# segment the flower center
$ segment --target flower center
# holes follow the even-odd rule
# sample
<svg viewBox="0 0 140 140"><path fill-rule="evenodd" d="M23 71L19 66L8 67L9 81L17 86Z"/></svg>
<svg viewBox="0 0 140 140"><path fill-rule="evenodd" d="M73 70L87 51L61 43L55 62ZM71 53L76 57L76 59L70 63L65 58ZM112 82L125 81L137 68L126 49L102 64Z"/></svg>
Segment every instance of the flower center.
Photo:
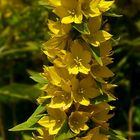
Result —
<svg viewBox="0 0 140 140"><path fill-rule="evenodd" d="M75 9L71 9L73 10L68 10L68 14L69 14L73 16L75 15Z"/></svg>
<svg viewBox="0 0 140 140"><path fill-rule="evenodd" d="M80 88L78 91L79 94L84 94L85 93L85 89L84 88Z"/></svg>
<svg viewBox="0 0 140 140"><path fill-rule="evenodd" d="M81 59L77 56L74 60L78 66L81 64L82 59Z"/></svg>

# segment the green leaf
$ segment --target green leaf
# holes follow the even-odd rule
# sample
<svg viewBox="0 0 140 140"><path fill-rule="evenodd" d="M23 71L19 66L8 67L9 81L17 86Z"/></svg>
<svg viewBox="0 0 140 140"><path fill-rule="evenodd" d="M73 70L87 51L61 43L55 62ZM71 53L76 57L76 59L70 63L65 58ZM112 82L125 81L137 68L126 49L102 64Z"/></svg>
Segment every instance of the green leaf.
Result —
<svg viewBox="0 0 140 140"><path fill-rule="evenodd" d="M89 35L90 33L87 23L84 22L80 24L73 24L73 27L82 34L86 34Z"/></svg>
<svg viewBox="0 0 140 140"><path fill-rule="evenodd" d="M4 102L8 103L15 102L22 100L27 100L32 101L39 97L39 96L41 93L41 91L35 87L34 86L25 84L14 83L9 85L8 85L0 88L0 102Z"/></svg>
<svg viewBox="0 0 140 140"><path fill-rule="evenodd" d="M71 131L68 126L67 121L65 121L62 127L56 136L55 135L55 140L64 140L72 138L76 136L77 135L72 132Z"/></svg>
<svg viewBox="0 0 140 140"><path fill-rule="evenodd" d="M137 124L139 127L140 123L140 106L136 106L138 107L135 107L134 117L134 121L136 125Z"/></svg>
<svg viewBox="0 0 140 140"><path fill-rule="evenodd" d="M121 135L119 134L121 133L117 134L114 130L110 129L100 128L101 133L106 134L104 135L109 135L109 137L110 135L109 140L128 140L125 138Z"/></svg>
<svg viewBox="0 0 140 140"><path fill-rule="evenodd" d="M8 130L11 131L16 131L31 130L37 130L35 129L39 128L39 124L38 126L37 123L41 118L42 116L43 118L44 114L39 114L45 111L46 106L45 105L42 105L38 106L38 107L28 120Z"/></svg>
<svg viewBox="0 0 140 140"><path fill-rule="evenodd" d="M105 94L98 96L95 98L91 100L91 104L97 105L98 104L104 102L108 102L109 101L109 97Z"/></svg>
<svg viewBox="0 0 140 140"><path fill-rule="evenodd" d="M108 11L103 14L106 16L112 17L116 17L119 18L124 16L122 15L120 15L115 13L111 11Z"/></svg>
<svg viewBox="0 0 140 140"><path fill-rule="evenodd" d="M30 78L39 83L46 84L49 82L41 75L41 73L36 72L29 70L28 69L28 73L31 75Z"/></svg>
<svg viewBox="0 0 140 140"><path fill-rule="evenodd" d="M94 57L97 62L102 66L103 66L103 64L102 60L100 56L100 52L99 48L95 47L91 47L91 50Z"/></svg>

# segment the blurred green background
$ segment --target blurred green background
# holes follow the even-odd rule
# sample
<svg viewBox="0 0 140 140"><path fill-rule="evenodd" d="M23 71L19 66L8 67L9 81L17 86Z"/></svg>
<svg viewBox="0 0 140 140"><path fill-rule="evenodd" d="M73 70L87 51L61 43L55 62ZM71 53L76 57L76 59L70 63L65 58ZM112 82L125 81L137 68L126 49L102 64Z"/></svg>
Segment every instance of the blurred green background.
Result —
<svg viewBox="0 0 140 140"><path fill-rule="evenodd" d="M35 99L40 95L40 92L35 84L36 84L30 77L29 73L41 72L43 64L48 64L47 58L42 54L41 49L41 44L48 39L49 35L48 34L47 24L48 10L46 7L39 4L38 0L0 0L0 140L30 140L31 132L22 132L18 133L12 132L8 132L8 129L20 123L25 121L34 111L37 106ZM113 34L113 45L114 55L113 53L114 63L109 66L116 75L109 81L116 84L119 86L113 91L117 98L119 99L115 102L110 103L116 106L115 112L115 116L110 120L110 126L114 129L119 133L123 134L127 139L132 140L140 140L140 68L140 0L116 0L116 5L114 5L111 11L123 16L122 17L114 15L115 16L106 17L107 21L105 28Z"/></svg>

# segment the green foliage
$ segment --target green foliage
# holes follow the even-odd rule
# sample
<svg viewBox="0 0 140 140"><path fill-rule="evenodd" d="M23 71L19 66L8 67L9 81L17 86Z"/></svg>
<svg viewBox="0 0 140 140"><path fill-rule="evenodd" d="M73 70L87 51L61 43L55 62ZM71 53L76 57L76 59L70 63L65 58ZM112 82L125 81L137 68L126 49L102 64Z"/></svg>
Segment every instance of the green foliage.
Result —
<svg viewBox="0 0 140 140"><path fill-rule="evenodd" d="M39 96L41 92L41 91L33 86L25 84L12 83L12 84L5 86L0 88L0 102L10 103L13 102L17 102L21 100L24 100L35 101L36 98L39 97Z"/></svg>
<svg viewBox="0 0 140 140"><path fill-rule="evenodd" d="M12 131L16 131L31 130L35 130L40 127L37 125L36 124L41 117L45 115L39 113L42 113L45 109L46 107L42 105L38 106L38 107L35 111L27 121L14 127L8 130Z"/></svg>

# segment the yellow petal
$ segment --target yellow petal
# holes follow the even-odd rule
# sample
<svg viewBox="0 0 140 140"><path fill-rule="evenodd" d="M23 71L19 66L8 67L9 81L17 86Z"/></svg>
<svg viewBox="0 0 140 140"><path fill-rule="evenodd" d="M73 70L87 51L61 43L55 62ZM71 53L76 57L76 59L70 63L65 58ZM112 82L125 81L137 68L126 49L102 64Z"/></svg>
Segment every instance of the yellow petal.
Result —
<svg viewBox="0 0 140 140"><path fill-rule="evenodd" d="M74 21L74 17L70 15L67 16L62 18L61 22L65 24L69 24L73 22Z"/></svg>
<svg viewBox="0 0 140 140"><path fill-rule="evenodd" d="M98 6L100 10L100 11L105 12L110 9L111 6L113 5L114 1L109 1L101 0L101 1L98 5Z"/></svg>

